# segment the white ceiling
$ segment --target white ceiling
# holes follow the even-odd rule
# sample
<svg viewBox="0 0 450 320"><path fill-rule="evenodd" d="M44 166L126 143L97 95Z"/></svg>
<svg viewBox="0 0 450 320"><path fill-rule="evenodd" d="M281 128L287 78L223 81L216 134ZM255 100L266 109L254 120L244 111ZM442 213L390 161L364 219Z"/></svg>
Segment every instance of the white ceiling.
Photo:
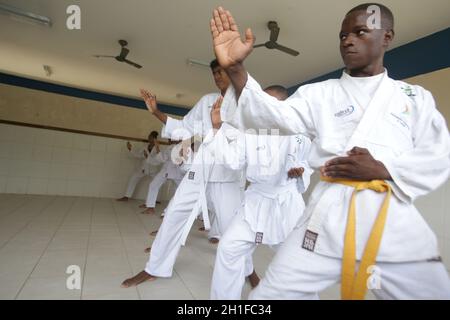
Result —
<svg viewBox="0 0 450 320"><path fill-rule="evenodd" d="M233 13L242 31L246 27L251 27L259 43L267 41L269 34L266 24L270 20L277 20L281 29L278 42L301 52L297 58L275 50L259 48L254 51L246 63L247 68L263 85L276 84L291 86L336 69L342 66L338 48L338 34L342 17L349 9L364 1L358 0L221 0L38 0L0 0L1 2L52 18L53 24L51 28L16 21L0 14L0 71L71 86L132 97L138 97L138 88L144 87L154 91L160 102L189 107L204 94L216 90L208 68L197 66L188 66L186 62L188 58L209 62L213 58L209 28L209 21L213 8L222 4ZM392 9L396 18L396 37L393 48L441 30L450 26L450 0L379 0ZM128 58L143 65L140 70L114 60L92 58L93 54L117 55L120 50L118 39L128 40L130 52ZM67 30L66 25L66 7L77 3L81 8L81 30ZM54 73L51 77L46 77L43 64L51 65Z"/></svg>

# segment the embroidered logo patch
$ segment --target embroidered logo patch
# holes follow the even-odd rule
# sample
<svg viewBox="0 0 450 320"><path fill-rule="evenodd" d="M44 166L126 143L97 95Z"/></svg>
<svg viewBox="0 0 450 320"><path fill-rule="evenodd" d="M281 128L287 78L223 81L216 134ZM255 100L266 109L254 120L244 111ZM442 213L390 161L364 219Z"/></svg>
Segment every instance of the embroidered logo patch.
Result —
<svg viewBox="0 0 450 320"><path fill-rule="evenodd" d="M413 89L409 86L405 86L407 87L403 87L401 88L408 97L413 97L417 95L413 92Z"/></svg>
<svg viewBox="0 0 450 320"><path fill-rule="evenodd" d="M334 114L334 116L339 118L348 116L352 114L354 112L355 108L353 105L349 106L349 107Z"/></svg>
<svg viewBox="0 0 450 320"><path fill-rule="evenodd" d="M188 175L188 179L190 180L194 180L195 174L195 172L191 171L190 171Z"/></svg>
<svg viewBox="0 0 450 320"><path fill-rule="evenodd" d="M298 136L295 136L296 141L298 144L302 144L303 142L303 138L302 137L297 135Z"/></svg>
<svg viewBox="0 0 450 320"><path fill-rule="evenodd" d="M308 230L306 230L305 235L303 241L302 248L313 252L315 247L316 241L318 237L318 234Z"/></svg>
<svg viewBox="0 0 450 320"><path fill-rule="evenodd" d="M258 232L256 233L255 242L257 244L261 244L262 242L263 237L263 233L262 232Z"/></svg>

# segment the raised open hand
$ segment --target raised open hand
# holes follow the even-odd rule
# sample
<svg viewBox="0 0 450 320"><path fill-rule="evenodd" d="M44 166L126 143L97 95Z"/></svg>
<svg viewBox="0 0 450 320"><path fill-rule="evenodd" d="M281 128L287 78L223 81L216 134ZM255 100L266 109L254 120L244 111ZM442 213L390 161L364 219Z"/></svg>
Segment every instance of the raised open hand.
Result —
<svg viewBox="0 0 450 320"><path fill-rule="evenodd" d="M245 35L245 41L242 41L238 28L230 12L225 10L221 7L219 7L213 11L213 17L210 22L210 27L212 35L214 51L220 65L225 69L234 66L243 62L247 56L252 52L255 39L250 29L247 29Z"/></svg>
<svg viewBox="0 0 450 320"><path fill-rule="evenodd" d="M143 98L148 110L152 113L154 113L157 111L158 111L157 105L156 96L152 94L147 90L143 89L140 89L140 93L142 97Z"/></svg>

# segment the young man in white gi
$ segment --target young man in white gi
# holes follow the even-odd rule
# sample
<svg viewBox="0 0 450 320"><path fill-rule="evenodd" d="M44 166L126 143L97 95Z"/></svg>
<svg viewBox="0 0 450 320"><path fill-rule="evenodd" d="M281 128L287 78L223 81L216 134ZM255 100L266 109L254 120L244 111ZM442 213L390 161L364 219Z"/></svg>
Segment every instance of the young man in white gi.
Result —
<svg viewBox="0 0 450 320"><path fill-rule="evenodd" d="M450 169L450 139L445 120L437 110L431 93L422 88L389 78L383 63L384 54L394 36L394 19L390 10L381 4L365 4L354 8L345 15L339 36L341 54L346 67L341 78L303 86L283 103L264 93L256 81L248 75L242 63L252 50L254 39L250 30L246 31L246 40L242 41L232 15L221 8L215 9L211 25L215 52L222 67L226 69L233 85L225 97L222 118L240 128L278 128L281 134L291 135L301 133L311 138L312 146L309 162L313 168L320 168L323 178L312 194L305 212L308 221L294 230L279 250L268 268L265 277L250 295L251 299L313 299L318 297L318 292L340 281L342 299L363 299L369 287L378 299L450 299L450 280L439 253L436 237L413 204L416 197L429 193L447 181Z"/></svg>
<svg viewBox="0 0 450 320"><path fill-rule="evenodd" d="M217 133L214 143L218 143L221 147L225 161L233 169L245 168L246 177L250 184L245 192L244 199L239 211L228 228L220 242L217 251L211 287L211 299L241 299L241 294L245 279L245 262L247 256L252 254L258 244L264 244L275 248L283 242L298 223L303 214L305 206L301 193L305 192L308 186L312 172L307 162L310 146L310 140L301 135L291 136L279 136L277 132L236 133L237 129L231 130L225 125ZM280 86L271 86L263 91L280 100L285 100L288 96L287 90ZM291 173L296 170L300 170L303 175L293 180Z"/></svg>
<svg viewBox="0 0 450 320"><path fill-rule="evenodd" d="M219 107L230 81L226 74L216 61L212 61L211 68L215 82L221 92L208 94L201 98L198 102L181 121L167 116L157 108L156 97L146 91L141 91L147 106L152 113L165 124L163 136L170 138L186 139L197 134L205 138L194 159L191 167L183 179L168 207L163 221L151 248L149 260L144 271L131 278L124 281L121 287L129 287L157 277L171 277L176 258L181 247L185 242L193 223L199 212L202 212L206 230L210 228L208 209L214 213L220 235L224 233L231 221L241 201L240 172L231 170L220 163L215 163L214 158L205 143L213 140L214 134L211 118L211 112L214 106ZM249 260L248 267L248 275L252 274L253 268Z"/></svg>
<svg viewBox="0 0 450 320"><path fill-rule="evenodd" d="M128 201L129 198L131 198L137 185L141 179L147 175L149 175L152 177L156 175L161 164L160 160L158 158L159 150L159 145L157 142L158 132L152 131L148 137L148 144L146 147L138 148L133 148L130 142L127 142L127 148L134 157L142 159L141 164L132 175L129 180L126 191L124 197L117 199L117 201Z"/></svg>
<svg viewBox="0 0 450 320"><path fill-rule="evenodd" d="M173 141L169 139L170 145L161 151L161 158L163 165L161 169L155 176L152 180L149 185L145 206L146 206L146 210L141 213L146 214L151 214L155 212L154 210L156 203L157 196L162 185L168 180L174 181L177 187L180 183L185 173L180 167L180 166L174 163L172 159L172 152L176 144L179 144L179 141Z"/></svg>

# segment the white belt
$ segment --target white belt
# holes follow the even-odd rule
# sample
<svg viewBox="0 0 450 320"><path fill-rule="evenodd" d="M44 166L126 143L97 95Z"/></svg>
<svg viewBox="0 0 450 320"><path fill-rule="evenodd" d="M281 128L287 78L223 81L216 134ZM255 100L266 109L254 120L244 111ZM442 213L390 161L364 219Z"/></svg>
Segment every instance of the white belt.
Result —
<svg viewBox="0 0 450 320"><path fill-rule="evenodd" d="M294 193L298 193L296 182L292 182L284 186L275 186L266 184L258 183L251 183L247 189L247 192L254 192L259 194L266 198L273 199L273 200L277 199L280 205L281 204L286 201L290 194Z"/></svg>

